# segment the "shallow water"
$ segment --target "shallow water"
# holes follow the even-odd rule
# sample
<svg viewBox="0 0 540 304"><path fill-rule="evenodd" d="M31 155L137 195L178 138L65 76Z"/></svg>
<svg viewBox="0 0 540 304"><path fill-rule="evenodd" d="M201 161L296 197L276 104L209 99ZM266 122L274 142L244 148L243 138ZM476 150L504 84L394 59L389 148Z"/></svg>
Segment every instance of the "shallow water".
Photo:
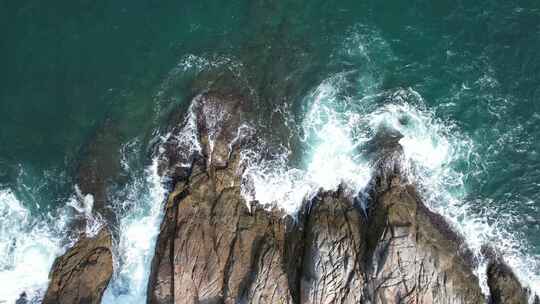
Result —
<svg viewBox="0 0 540 304"><path fill-rule="evenodd" d="M212 80L212 74L234 75L234 83L250 93L256 113L249 126L264 133L264 150L273 156L260 161L261 151L246 151L244 157L251 165L245 176L254 187L244 194L265 203L275 203L294 214L303 198L320 188L333 189L343 181L360 192L369 180L371 169L364 147L380 128L399 130L412 180L416 180L428 205L445 216L466 238L474 252L484 243L497 243L523 282L540 291L540 166L540 60L536 54L540 48L540 5L533 1L477 1L473 3L410 1L406 2L348 1L332 4L322 1L284 1L277 3L262 1L164 1L68 2L52 6L33 0L0 2L0 29L4 42L0 47L0 212L0 281L11 283L0 294L0 301L12 302L23 291L38 298L46 285L49 266L72 240L64 239L71 219L85 216L85 194L77 193L74 176L85 146L104 124L119 144L107 148L120 154L122 175L128 177L115 186L111 201L119 218L115 243L116 273L104 299L105 303L144 303L148 268L159 223L165 189L153 163L171 111L179 107L187 113L189 99ZM192 139L186 130L186 142Z"/></svg>

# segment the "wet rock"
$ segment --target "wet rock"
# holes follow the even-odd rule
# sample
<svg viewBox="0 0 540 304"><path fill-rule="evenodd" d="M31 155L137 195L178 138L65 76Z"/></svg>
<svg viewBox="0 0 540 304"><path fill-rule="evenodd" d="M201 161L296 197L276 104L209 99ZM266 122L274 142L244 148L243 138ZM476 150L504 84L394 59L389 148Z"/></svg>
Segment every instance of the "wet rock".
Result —
<svg viewBox="0 0 540 304"><path fill-rule="evenodd" d="M93 214L98 213L106 219L112 226L115 220L114 213L108 199L108 192L110 187L119 181L121 170L120 154L121 140L117 129L111 121L107 120L96 132L81 151L81 159L77 166L76 181L81 193L85 196L89 194L93 196Z"/></svg>
<svg viewBox="0 0 540 304"><path fill-rule="evenodd" d="M289 262L286 258L294 259L286 245L286 241L294 231L294 220L278 211L249 210L240 193L239 183L224 172L215 172L211 174L203 171L191 177L185 185L177 185L177 189L170 195L165 218L158 240L149 283L148 303L236 303L244 299L252 299L264 303L292 303L292 296L289 290L289 277L294 275L286 266Z"/></svg>
<svg viewBox="0 0 540 304"><path fill-rule="evenodd" d="M443 219L426 208L419 199L414 188L401 181L400 177L394 176L390 183L389 189L381 193L370 210L367 239L369 256L368 261L368 283L365 288L367 296L373 303L484 303L485 300L473 271L461 238L452 231Z"/></svg>
<svg viewBox="0 0 540 304"><path fill-rule="evenodd" d="M503 260L498 254L491 254L491 259L488 265L487 272L488 284L491 295L490 303L497 304L527 304L530 296L530 291L522 286L512 270Z"/></svg>
<svg viewBox="0 0 540 304"><path fill-rule="evenodd" d="M240 120L231 114L241 113L236 108L239 99L233 98L218 99L212 95L199 96L197 112L198 133L202 148L202 161L195 162L188 179L179 178L174 190L169 197L165 216L158 239L149 282L148 303L235 303L246 301L257 303L292 303L294 296L290 287L297 272L295 268L298 248L287 246L287 240L298 235L294 219L277 210L268 211L256 208L252 211L240 193L241 179L240 154L231 150L238 133Z"/></svg>
<svg viewBox="0 0 540 304"><path fill-rule="evenodd" d="M366 245L366 279L367 283L364 287L365 299L374 303L484 303L485 299L479 286L478 280L473 273L472 253L467 249L462 238L456 234L441 216L430 211L422 202L413 185L409 184L403 166L403 150L399 142L401 134L382 128L367 145L366 150L371 159L375 173L371 185L365 241Z"/></svg>
<svg viewBox="0 0 540 304"><path fill-rule="evenodd" d="M165 209L165 215L157 242L148 287L148 303L409 303L486 303L474 271L473 256L464 243L440 215L433 213L424 205L415 188L402 173L402 149L399 143L400 134L387 133L368 146L376 173L372 181L368 209L362 210L346 187L341 187L336 191L320 191L311 199L307 199L295 218L276 209L259 206L257 202L246 202L241 192L243 167L240 153L253 134L242 135L244 107L248 104L241 95L205 93L195 99L191 109L195 123L195 134L200 149L189 155L189 165L178 171L177 160L186 161L185 149L175 133L185 131L185 125L175 128L164 146L161 171L174 181Z"/></svg>
<svg viewBox="0 0 540 304"><path fill-rule="evenodd" d="M27 295L24 291L15 302L15 304L27 304L28 302Z"/></svg>
<svg viewBox="0 0 540 304"><path fill-rule="evenodd" d="M162 151L160 159L159 170L160 174L170 177L174 183L189 178L193 163L199 161L204 162L203 167L226 167L233 147L241 144L242 134L247 128L240 127L245 120L249 105L244 96L232 93L224 93L208 92L196 96L193 100L183 121L170 130L170 134L165 142L161 146Z"/></svg>
<svg viewBox="0 0 540 304"><path fill-rule="evenodd" d="M95 237L83 237L71 248L63 255L57 258L54 263L50 275L50 282L42 303L44 304L101 303L102 294L105 290L112 275L113 269L113 265L111 247L111 235L107 228L103 228Z"/></svg>
<svg viewBox="0 0 540 304"><path fill-rule="evenodd" d="M375 173L372 179L370 188L372 193L371 197L375 198L379 196L390 188L393 177L398 176L403 176L402 172L403 170L403 149L399 142L403 135L397 131L383 127L378 130L373 139L367 142L362 149L362 151L370 161ZM406 183L405 179L403 182Z"/></svg>

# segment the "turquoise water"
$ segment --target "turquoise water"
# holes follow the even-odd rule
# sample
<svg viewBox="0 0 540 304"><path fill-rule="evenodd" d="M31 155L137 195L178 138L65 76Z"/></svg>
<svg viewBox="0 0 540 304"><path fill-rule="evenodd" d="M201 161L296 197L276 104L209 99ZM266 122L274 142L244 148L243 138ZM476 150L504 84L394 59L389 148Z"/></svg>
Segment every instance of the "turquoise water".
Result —
<svg viewBox="0 0 540 304"><path fill-rule="evenodd" d="M485 227L496 227L479 240L471 237L470 243L487 242L494 236L505 238L504 245L514 264L529 270L521 278L534 286L540 273L540 56L540 4L535 1L375 1L330 3L326 1L121 1L59 1L53 4L35 0L15 1L0 1L0 83L0 217L19 215L18 228L2 226L0 257L7 257L0 270L5 275L16 273L25 250L17 251L11 244L32 244L16 235L38 231L50 241L38 248L47 248L44 265L61 252L65 242L59 236L64 224L49 230L38 228L48 223L70 222L66 204L76 195L74 175L85 148L97 132L112 134L117 138L109 149L123 155L125 175L133 176L119 189L120 205L134 212L126 217L119 231L136 231L137 220L146 216L159 223L159 212L151 208L161 195L150 178L151 146L173 107L183 105L196 93L192 88L205 88L205 73L236 75L236 82L253 94L260 128L266 130L269 144L290 152L288 159L267 166L281 166L279 172L260 177L261 182L294 171L308 189L312 183L331 187L342 177L360 186L363 180L362 155L356 151L381 123L389 124L405 133L408 152L434 209L452 209L446 215L467 234L481 234ZM119 275L106 301L119 302L118 294L130 294L137 302L141 295L130 291L136 284ZM123 259L125 274L143 273L148 254L131 264ZM21 284L39 288L44 280L18 275ZM401 95L402 103L396 107L389 106L387 95ZM153 246L151 238L132 246L142 252ZM288 193L291 184L276 184L279 193ZM322 180L315 177L328 172L343 172ZM325 141L330 137L342 138L338 145ZM0 301L22 290L14 290L8 295L0 294ZM393 124L395 119L410 122L403 125ZM327 168L328 158L339 160ZM357 168L356 172L344 172L345 168Z"/></svg>

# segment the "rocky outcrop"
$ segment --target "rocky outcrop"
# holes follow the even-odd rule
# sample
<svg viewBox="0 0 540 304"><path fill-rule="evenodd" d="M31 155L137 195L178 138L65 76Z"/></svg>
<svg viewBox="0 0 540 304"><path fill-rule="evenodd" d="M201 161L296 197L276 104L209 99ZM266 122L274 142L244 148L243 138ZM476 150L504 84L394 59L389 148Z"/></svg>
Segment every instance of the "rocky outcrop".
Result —
<svg viewBox="0 0 540 304"><path fill-rule="evenodd" d="M47 304L100 303L104 291L112 275L113 268L113 264L111 248L111 236L107 228L103 228L95 237L83 237L71 248L63 255L57 258L54 263L50 275L50 282L42 303Z"/></svg>
<svg viewBox="0 0 540 304"><path fill-rule="evenodd" d="M194 98L185 121L172 129L165 141L160 144L160 173L170 178L171 190L165 205L165 214L157 241L148 284L147 301L152 304L283 303L317 304L388 303L527 303L531 295L500 257L491 254L487 274L490 296L487 300L473 271L474 267L473 256L462 240L441 217L428 209L401 171L403 150L399 144L400 134L390 130L382 130L364 147L366 155L372 159L374 172L367 203L360 205L353 192L343 185L334 191L319 191L305 201L298 214L293 216L271 206L262 206L256 201L246 201L243 154L247 146L257 144L253 128L248 126L249 104L246 97L231 90L227 93L207 92ZM100 303L113 271L110 233L105 225L96 236L83 235L75 245L55 261L50 274L50 284L42 303ZM107 185L115 175L117 159L113 155L109 160L94 162L91 158L79 168L79 182L83 193L93 193L98 213L106 215ZM90 155L108 153L107 147L115 146L113 139L98 137L96 145L90 147ZM26 302L26 296L22 295L18 302Z"/></svg>
<svg viewBox="0 0 540 304"><path fill-rule="evenodd" d="M525 304L529 303L529 298L531 298L531 292L528 288L524 288L519 281L512 270L504 261L500 255L488 249L488 255L490 259L487 270L487 281L491 294L490 299L490 303L495 304ZM533 303L539 303L540 301L536 295Z"/></svg>
<svg viewBox="0 0 540 304"><path fill-rule="evenodd" d="M298 303L302 304L403 303L527 303L531 292L522 286L510 268L496 254L491 254L487 275L491 295L487 300L473 271L473 256L459 235L455 233L442 217L429 210L401 171L403 150L399 144L400 135L391 130L381 130L365 148L365 154L372 159L374 172L367 203L360 205L353 192L344 185L333 191L319 191L305 201L298 214L293 216L271 206L262 206L256 201L246 201L243 154L247 146L256 144L254 129L248 126L249 103L243 95L231 91L226 93L208 92L195 97L184 122L172 129L160 148L160 173L171 178L171 190L165 205L165 214L157 241L148 284L147 301L152 304L203 303ZM99 303L113 272L110 231L105 225L96 236L82 235L78 242L54 263L50 276L51 280L42 303ZM98 214L106 214L107 185L118 169L111 166L118 161L113 156L109 161L93 162L91 158L79 168L81 192L94 194ZM107 153L111 139L98 137L97 143L90 150L90 155ZM113 224L115 219L105 216Z"/></svg>
<svg viewBox="0 0 540 304"><path fill-rule="evenodd" d="M419 199L414 188L410 185L404 184L398 176L393 176L388 189L379 194L370 212L368 234L367 238L369 255L368 263L369 267L368 296L374 303L481 303L485 302L477 279L472 270L473 265L467 259L468 255L461 239L452 231L441 217L428 210Z"/></svg>
<svg viewBox="0 0 540 304"><path fill-rule="evenodd" d="M101 303L102 296L113 274L112 239L111 232L108 227L114 226L116 222L108 197L108 188L119 175L120 171L120 154L118 150L120 146L120 138L108 121L92 138L85 146L82 152L82 156L77 166L75 175L77 184L75 196L77 200L72 206L77 211L76 215L70 223L70 238L77 237L78 241L63 255L56 259L49 274L50 280L49 285L43 300L43 304L62 303Z"/></svg>
<svg viewBox="0 0 540 304"><path fill-rule="evenodd" d="M243 201L239 199L239 188L234 186L216 190L212 181L205 173L201 173L176 195L172 195L158 242L155 259L153 263L149 294L149 303L236 303L241 299L258 299L265 303L292 303L292 296L289 292L289 274L286 267L288 254L285 246L289 228L295 224L289 219L285 218L278 212L269 212L258 209L250 212Z"/></svg>
<svg viewBox="0 0 540 304"><path fill-rule="evenodd" d="M301 272L301 296L300 303L360 303L364 296L363 287L366 283L364 260L365 256L365 222L358 209L353 206L341 190L334 192L321 192L311 202L312 206L307 212L304 239L300 240L305 248Z"/></svg>
<svg viewBox="0 0 540 304"><path fill-rule="evenodd" d="M293 242L286 241L298 235L295 221L277 210L269 211L254 207L250 210L241 196L240 155L234 145L239 144L239 133L240 121L235 113L241 113L236 109L242 99L236 96L224 96L220 99L212 95L199 96L199 104L193 109L197 114L198 138L202 144L202 157L196 157L188 178L179 179L169 197L163 222L158 240L149 283L148 303L236 303L242 300L249 300L264 303L292 303L294 297L289 286L296 276L297 247L286 247ZM182 172L175 168L173 172ZM215 120L219 118L219 126Z"/></svg>
<svg viewBox="0 0 540 304"><path fill-rule="evenodd" d="M78 238L77 242L63 255L56 259L49 274L50 282L43 300L43 304L62 303L101 303L102 296L113 274L112 239L110 228L115 226L116 222L108 194L109 187L120 180L120 137L109 120L92 137L82 150L81 157L77 165L75 176L76 183L75 200L72 205L76 212L70 223L69 235L67 238Z"/></svg>
<svg viewBox="0 0 540 304"><path fill-rule="evenodd" d="M174 129L164 147L161 169L173 181L153 260L148 289L148 303L485 303L486 299L473 272L473 258L463 241L442 218L425 207L415 189L400 173L401 148L398 143L399 136L373 144L373 156L376 173L372 183L371 199L367 208L360 207L344 185L335 191L322 191L306 201L298 215L294 218L275 209L259 206L257 202L246 202L242 193L242 149L250 143L250 134L242 134L243 112L247 103L241 95L206 93L197 97L191 109L196 129L193 134L200 147L188 157L180 139L186 136L174 132L185 132L186 124ZM177 166L179 162L189 162L189 166Z"/></svg>

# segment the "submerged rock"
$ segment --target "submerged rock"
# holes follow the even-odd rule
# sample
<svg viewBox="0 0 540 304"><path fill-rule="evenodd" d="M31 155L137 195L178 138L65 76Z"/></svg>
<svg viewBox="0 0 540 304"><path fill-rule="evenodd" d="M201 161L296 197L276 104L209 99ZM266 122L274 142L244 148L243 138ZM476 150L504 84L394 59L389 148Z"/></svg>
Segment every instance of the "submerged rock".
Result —
<svg viewBox="0 0 540 304"><path fill-rule="evenodd" d="M81 158L77 166L76 175L76 182L78 187L83 195L91 194L93 198L92 213L101 215L112 225L114 225L115 220L108 196L109 187L118 181L121 172L120 157L121 138L115 125L111 121L107 120L102 127L97 130L81 151Z"/></svg>
<svg viewBox="0 0 540 304"><path fill-rule="evenodd" d="M62 303L101 303L102 296L113 274L112 237L109 228L114 226L116 222L110 201L108 197L108 189L119 176L120 172L120 138L110 122L106 122L104 126L98 131L82 150L82 156L76 168L76 201L72 206L78 212L70 223L70 237L79 237L78 241L63 255L56 259L49 274L50 282L43 300L43 304Z"/></svg>
<svg viewBox="0 0 540 304"><path fill-rule="evenodd" d="M54 263L50 275L50 282L42 303L47 304L99 303L112 275L113 269L113 264L111 248L111 235L107 228L103 228L95 237L83 237L71 248L63 255L57 258Z"/></svg>

